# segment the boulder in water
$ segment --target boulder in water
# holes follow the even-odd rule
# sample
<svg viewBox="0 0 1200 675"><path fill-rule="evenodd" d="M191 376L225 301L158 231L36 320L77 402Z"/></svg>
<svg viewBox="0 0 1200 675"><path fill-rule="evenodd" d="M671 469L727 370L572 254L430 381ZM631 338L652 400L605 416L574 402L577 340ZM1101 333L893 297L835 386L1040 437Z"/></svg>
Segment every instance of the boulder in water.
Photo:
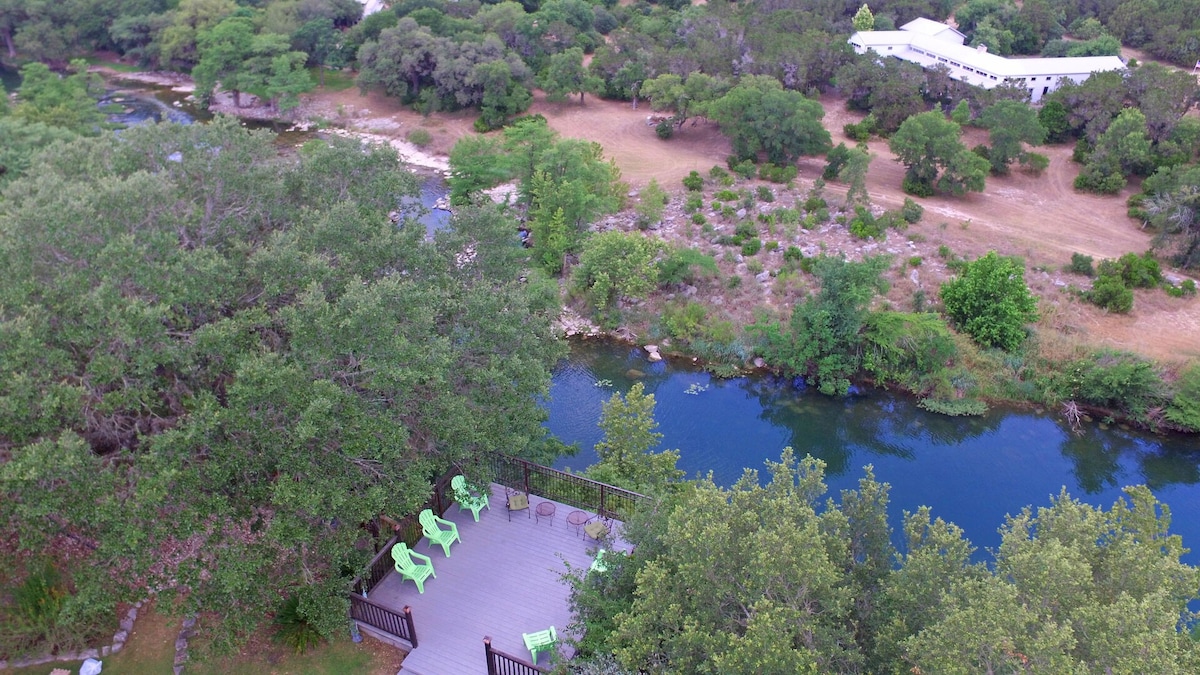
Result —
<svg viewBox="0 0 1200 675"><path fill-rule="evenodd" d="M637 369L629 369L625 374L627 378L635 380L645 377L645 373Z"/></svg>

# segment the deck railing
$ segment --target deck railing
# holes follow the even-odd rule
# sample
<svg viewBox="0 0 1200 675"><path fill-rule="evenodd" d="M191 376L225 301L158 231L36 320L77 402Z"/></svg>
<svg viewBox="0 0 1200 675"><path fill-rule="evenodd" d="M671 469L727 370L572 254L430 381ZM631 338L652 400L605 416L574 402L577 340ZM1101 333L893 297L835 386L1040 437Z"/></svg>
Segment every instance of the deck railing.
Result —
<svg viewBox="0 0 1200 675"><path fill-rule="evenodd" d="M648 500L644 495L517 458L494 453L490 458L495 483L593 512L605 518L625 520L632 514L638 504Z"/></svg>
<svg viewBox="0 0 1200 675"><path fill-rule="evenodd" d="M418 646L418 642L410 606L405 606L401 614L377 604L367 598L351 595L350 599L351 603L350 612L351 619L361 622L409 642L414 649Z"/></svg>
<svg viewBox="0 0 1200 675"><path fill-rule="evenodd" d="M641 502L648 500L644 495L524 460L499 454L492 454L485 461L493 474L494 483L594 512L605 518L625 520ZM351 618L406 640L416 647L416 635L410 608L406 607L403 615L387 609L368 600L367 595L395 567L390 551L395 544L402 541L413 547L423 535L417 515L426 508L442 517L453 503L450 480L461 471L454 467L436 481L431 497L412 514L396 521L395 533L372 559L363 575L354 580L350 596ZM485 642L490 653L501 654L499 663L505 659L517 664L493 671L493 660L489 657L489 672L510 675L545 672L530 664L490 649L490 642ZM534 668L530 670L508 669L519 667Z"/></svg>
<svg viewBox="0 0 1200 675"><path fill-rule="evenodd" d="M484 637L484 645L488 675L537 675L550 672L534 664L491 647L491 637Z"/></svg>

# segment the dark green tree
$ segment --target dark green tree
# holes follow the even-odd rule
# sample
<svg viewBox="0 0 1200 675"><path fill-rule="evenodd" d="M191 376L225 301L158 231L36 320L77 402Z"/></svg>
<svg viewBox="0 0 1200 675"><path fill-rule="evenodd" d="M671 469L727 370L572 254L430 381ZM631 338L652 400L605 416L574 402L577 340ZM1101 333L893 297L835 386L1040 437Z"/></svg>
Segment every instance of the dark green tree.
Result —
<svg viewBox="0 0 1200 675"><path fill-rule="evenodd" d="M772 164L785 165L804 155L815 155L827 151L831 145L831 138L820 122L825 112L819 102L805 97L797 92L784 90L778 80L765 76L751 76L741 80L738 85L708 106L708 116L722 126L722 130L731 140L735 154L741 158L756 159L759 152L764 152Z"/></svg>
<svg viewBox="0 0 1200 675"><path fill-rule="evenodd" d="M1019 158L1024 153L1022 144L1039 145L1045 140L1046 132L1038 117L1038 112L1022 102L1007 100L1001 100L987 108L980 116L980 125L989 130L989 137L991 144L989 155L993 173L1006 174L1011 163Z"/></svg>
<svg viewBox="0 0 1200 675"><path fill-rule="evenodd" d="M947 315L965 332L981 345L1012 351L1018 348L1025 339L1025 326L1037 320L1037 299L1029 290L1024 281L1024 262L1017 258L1000 256L994 251L989 251L986 255L966 264L959 276L943 284L940 293Z"/></svg>
<svg viewBox="0 0 1200 675"><path fill-rule="evenodd" d="M907 168L904 183L905 191L920 196L929 196L936 188L954 194L966 191L983 191L988 161L967 150L960 140L961 128L938 112L932 111L912 116L903 122L889 141L889 148Z"/></svg>

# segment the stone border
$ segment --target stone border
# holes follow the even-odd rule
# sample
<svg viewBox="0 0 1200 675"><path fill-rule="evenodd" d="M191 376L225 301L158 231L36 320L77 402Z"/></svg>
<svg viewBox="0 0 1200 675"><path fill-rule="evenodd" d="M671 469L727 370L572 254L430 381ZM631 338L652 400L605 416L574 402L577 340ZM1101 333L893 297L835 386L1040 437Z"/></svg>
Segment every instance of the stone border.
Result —
<svg viewBox="0 0 1200 675"><path fill-rule="evenodd" d="M180 631L175 642L175 656L173 666L173 671L174 675L181 675L184 667L188 659L188 639L194 635L194 629L196 622L195 616L183 619Z"/></svg>
<svg viewBox="0 0 1200 675"><path fill-rule="evenodd" d="M100 659L120 651L130 635L139 610L146 601L140 599L126 612L125 616L120 622L118 631L113 635L112 644L96 648L85 649L80 651L26 658L9 661L0 660L0 670L10 668L21 668L59 661L81 661L89 658Z"/></svg>

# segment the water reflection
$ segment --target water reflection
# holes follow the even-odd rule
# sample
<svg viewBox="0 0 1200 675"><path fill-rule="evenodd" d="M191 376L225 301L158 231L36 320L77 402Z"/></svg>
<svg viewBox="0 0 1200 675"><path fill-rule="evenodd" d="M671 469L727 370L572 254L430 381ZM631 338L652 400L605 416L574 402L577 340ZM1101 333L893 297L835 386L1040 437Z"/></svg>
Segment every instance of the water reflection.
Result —
<svg viewBox="0 0 1200 675"><path fill-rule="evenodd" d="M719 484L730 485L748 468L760 469L787 445L825 460L830 494L856 486L863 465L872 464L879 478L892 484L892 526L898 530L901 512L931 505L935 514L958 523L979 547L998 546L997 527L1028 504L1043 505L1064 486L1078 499L1107 507L1121 496L1120 487L1145 482L1176 514L1200 512L1200 452L1191 438L1155 436L1092 425L1075 435L1053 416L1025 410L995 410L979 418L951 418L922 411L910 400L871 389L849 399L833 399L794 387L790 381L768 376L720 380L676 360L651 365L642 349L593 343L576 346L554 373L547 427L564 442L580 444L581 452L559 464L579 469L595 461L593 447L602 434L597 426L602 402L639 379L658 402L656 415L663 437L662 447L681 449L680 467L690 476L711 473ZM1177 519L1171 529L1200 546L1200 520Z"/></svg>

